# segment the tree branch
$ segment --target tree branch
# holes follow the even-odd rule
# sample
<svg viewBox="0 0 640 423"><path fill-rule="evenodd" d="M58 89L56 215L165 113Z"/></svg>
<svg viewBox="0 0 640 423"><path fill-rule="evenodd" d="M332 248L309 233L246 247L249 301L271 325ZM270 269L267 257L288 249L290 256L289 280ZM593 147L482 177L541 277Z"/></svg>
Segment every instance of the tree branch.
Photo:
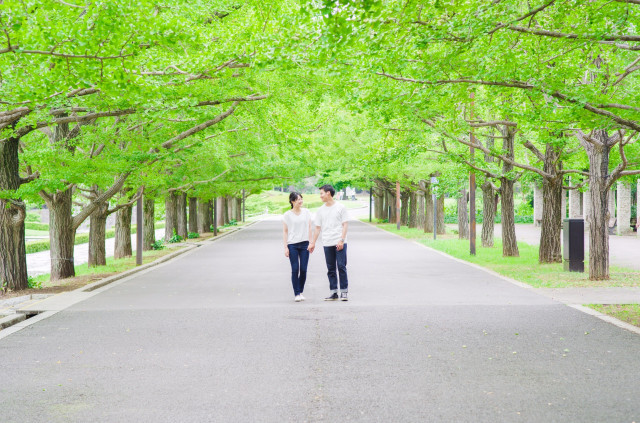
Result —
<svg viewBox="0 0 640 423"><path fill-rule="evenodd" d="M234 101L231 107L225 112L219 115L215 118L194 127L188 130L183 132L175 137L163 143L162 146L163 148L167 149L171 148L174 143L181 140L186 138L211 126L218 123L234 113L235 110L239 103L239 101Z"/></svg>
<svg viewBox="0 0 640 423"><path fill-rule="evenodd" d="M97 197L81 210L77 215L73 217L72 226L75 230L87 219L100 204L114 196L120 190L131 173L131 171L121 174L112 186L102 194Z"/></svg>

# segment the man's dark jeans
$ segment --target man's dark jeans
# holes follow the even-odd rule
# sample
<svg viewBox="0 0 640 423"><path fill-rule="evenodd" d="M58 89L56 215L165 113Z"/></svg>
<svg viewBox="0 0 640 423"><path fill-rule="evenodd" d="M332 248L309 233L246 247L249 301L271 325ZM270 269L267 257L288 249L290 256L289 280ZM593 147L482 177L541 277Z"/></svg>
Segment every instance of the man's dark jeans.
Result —
<svg viewBox="0 0 640 423"><path fill-rule="evenodd" d="M288 244L289 258L291 264L292 274L291 279L294 292L296 296L303 293L306 280L307 269L309 258L309 253L308 249L309 243L307 240L302 242L293 244Z"/></svg>
<svg viewBox="0 0 640 423"><path fill-rule="evenodd" d="M329 279L331 292L338 292L338 280L337 273L339 273L340 291L343 292L348 292L348 282L346 266L347 266L347 244L344 244L344 248L340 251L337 250L336 246L324 247L325 258L328 270L327 274Z"/></svg>

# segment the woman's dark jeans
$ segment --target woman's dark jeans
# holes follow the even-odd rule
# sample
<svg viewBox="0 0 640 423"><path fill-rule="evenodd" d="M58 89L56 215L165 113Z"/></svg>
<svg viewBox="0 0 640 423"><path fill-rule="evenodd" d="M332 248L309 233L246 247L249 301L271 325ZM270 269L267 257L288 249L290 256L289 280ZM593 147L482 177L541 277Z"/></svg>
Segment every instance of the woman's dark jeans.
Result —
<svg viewBox="0 0 640 423"><path fill-rule="evenodd" d="M296 296L303 293L306 280L307 268L309 257L309 253L308 249L309 243L307 240L302 242L293 244L288 244L289 258L291 264L292 274L291 279L294 292Z"/></svg>

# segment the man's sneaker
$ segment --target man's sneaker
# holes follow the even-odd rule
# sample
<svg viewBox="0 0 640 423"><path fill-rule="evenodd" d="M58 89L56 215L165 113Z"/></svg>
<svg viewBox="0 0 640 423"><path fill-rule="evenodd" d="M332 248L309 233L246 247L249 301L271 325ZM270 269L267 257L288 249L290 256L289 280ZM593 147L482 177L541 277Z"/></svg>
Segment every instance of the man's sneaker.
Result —
<svg viewBox="0 0 640 423"><path fill-rule="evenodd" d="M302 299L300 295L296 295L295 298L295 302L299 302L303 300Z"/></svg>
<svg viewBox="0 0 640 423"><path fill-rule="evenodd" d="M342 292L340 295L340 301L348 301L348 297L346 292Z"/></svg>
<svg viewBox="0 0 640 423"><path fill-rule="evenodd" d="M325 298L324 300L327 301L335 301L339 299L338 294L334 292L330 296Z"/></svg>
<svg viewBox="0 0 640 423"><path fill-rule="evenodd" d="M304 302L305 298L301 292L299 295L299 296L302 302L303 300Z"/></svg>

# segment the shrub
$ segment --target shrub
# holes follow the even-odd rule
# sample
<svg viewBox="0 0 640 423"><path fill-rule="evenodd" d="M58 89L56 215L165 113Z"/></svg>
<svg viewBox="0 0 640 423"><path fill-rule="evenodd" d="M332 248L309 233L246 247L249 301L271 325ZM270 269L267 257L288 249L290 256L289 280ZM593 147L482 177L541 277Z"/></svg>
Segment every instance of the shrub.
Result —
<svg viewBox="0 0 640 423"><path fill-rule="evenodd" d="M36 281L34 277L32 276L28 276L28 288L35 289L41 289L43 288L42 283L41 281Z"/></svg>
<svg viewBox="0 0 640 423"><path fill-rule="evenodd" d="M191 239L199 238L201 236L198 233L194 232L189 232L188 234L188 238Z"/></svg>
<svg viewBox="0 0 640 423"><path fill-rule="evenodd" d="M162 239L157 239L151 246L151 248L154 250L161 250L165 248L164 243Z"/></svg>
<svg viewBox="0 0 640 423"><path fill-rule="evenodd" d="M49 225L47 224L40 223L34 222L30 222L26 221L25 224L25 229L30 230L44 231L48 231L49 229Z"/></svg>

